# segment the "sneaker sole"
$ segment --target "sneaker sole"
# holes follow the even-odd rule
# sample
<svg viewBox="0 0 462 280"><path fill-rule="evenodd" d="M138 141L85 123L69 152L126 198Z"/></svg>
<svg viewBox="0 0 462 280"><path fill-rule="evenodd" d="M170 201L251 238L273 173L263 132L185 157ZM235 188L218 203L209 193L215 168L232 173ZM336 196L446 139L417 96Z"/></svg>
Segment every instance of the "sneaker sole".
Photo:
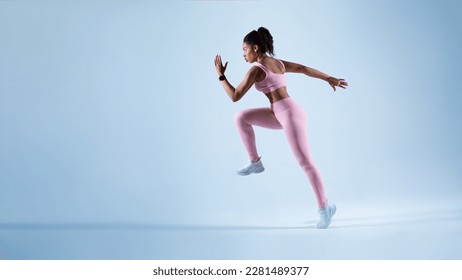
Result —
<svg viewBox="0 0 462 280"><path fill-rule="evenodd" d="M255 174L260 173L261 173L265 170L264 168L260 170L251 171L253 172L248 172L244 173L236 172L236 174L241 176L245 176L255 173Z"/></svg>

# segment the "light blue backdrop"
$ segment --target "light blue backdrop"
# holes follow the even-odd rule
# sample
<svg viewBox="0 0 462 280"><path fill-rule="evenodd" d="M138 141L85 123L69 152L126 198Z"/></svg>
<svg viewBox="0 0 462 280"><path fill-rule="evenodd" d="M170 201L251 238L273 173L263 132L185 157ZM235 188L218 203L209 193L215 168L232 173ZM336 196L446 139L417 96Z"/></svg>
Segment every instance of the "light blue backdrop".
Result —
<svg viewBox="0 0 462 280"><path fill-rule="evenodd" d="M247 158L233 122L234 113L245 108L268 106L268 100L253 87L239 103L231 103L219 83L213 64L215 54L220 53L228 64L227 77L236 86L251 66L243 60L241 45L243 36L260 26L268 27L274 37L276 57L304 64L349 81L350 89L333 92L325 82L294 74L287 75L288 92L307 112L311 151L323 177L329 199L340 205L378 204L394 209L410 204L450 204L461 199L461 105L460 80L462 56L462 22L460 1L0 1L0 223L101 223L204 224L234 224L247 225L285 220L289 217L315 219L316 207L313 193L291 152L282 132L256 128L258 145L267 169L265 173L244 178L234 175L234 170L246 164Z"/></svg>

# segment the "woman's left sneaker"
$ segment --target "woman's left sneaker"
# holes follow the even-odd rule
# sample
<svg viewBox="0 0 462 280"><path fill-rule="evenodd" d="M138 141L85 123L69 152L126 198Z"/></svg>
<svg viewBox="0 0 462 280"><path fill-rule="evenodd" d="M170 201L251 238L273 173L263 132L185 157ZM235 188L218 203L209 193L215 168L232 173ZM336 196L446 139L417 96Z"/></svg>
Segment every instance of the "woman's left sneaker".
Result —
<svg viewBox="0 0 462 280"><path fill-rule="evenodd" d="M246 166L241 169L237 170L236 173L238 175L244 176L249 175L253 173L260 173L264 171L265 169L261 161L261 157L259 160L255 162L251 162Z"/></svg>

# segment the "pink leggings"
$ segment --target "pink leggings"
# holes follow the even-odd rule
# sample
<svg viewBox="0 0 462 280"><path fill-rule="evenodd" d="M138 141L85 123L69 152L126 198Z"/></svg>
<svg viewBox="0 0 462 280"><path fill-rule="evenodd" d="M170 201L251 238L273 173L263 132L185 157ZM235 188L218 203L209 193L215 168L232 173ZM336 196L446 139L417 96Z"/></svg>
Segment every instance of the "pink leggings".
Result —
<svg viewBox="0 0 462 280"><path fill-rule="evenodd" d="M324 208L327 204L327 199L325 195L321 177L309 153L306 126L306 116L302 107L295 102L292 98L289 97L273 103L270 108L261 108L249 109L238 112L235 117L237 127L250 160L256 162L259 158L256 146L255 134L252 126L254 125L265 128L272 129L284 129L287 139L296 158L299 164L307 176L315 193L319 208Z"/></svg>

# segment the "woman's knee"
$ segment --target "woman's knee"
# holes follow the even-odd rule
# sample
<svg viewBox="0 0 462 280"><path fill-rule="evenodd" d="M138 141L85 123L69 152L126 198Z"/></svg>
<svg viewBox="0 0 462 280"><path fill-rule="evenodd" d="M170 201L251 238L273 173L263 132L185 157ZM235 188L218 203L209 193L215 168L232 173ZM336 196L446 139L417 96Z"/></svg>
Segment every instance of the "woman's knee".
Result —
<svg viewBox="0 0 462 280"><path fill-rule="evenodd" d="M249 123L253 117L254 118L255 118L257 113L257 109L244 109L246 110L239 111L235 113L235 119L236 123Z"/></svg>
<svg viewBox="0 0 462 280"><path fill-rule="evenodd" d="M242 110L244 111L240 111L236 112L234 118L236 123L239 124L245 123L247 118L246 117L247 114L246 110Z"/></svg>
<svg viewBox="0 0 462 280"><path fill-rule="evenodd" d="M311 160L304 158L303 159L299 159L298 162L301 168L306 171L312 171L316 169L315 165L314 164Z"/></svg>

